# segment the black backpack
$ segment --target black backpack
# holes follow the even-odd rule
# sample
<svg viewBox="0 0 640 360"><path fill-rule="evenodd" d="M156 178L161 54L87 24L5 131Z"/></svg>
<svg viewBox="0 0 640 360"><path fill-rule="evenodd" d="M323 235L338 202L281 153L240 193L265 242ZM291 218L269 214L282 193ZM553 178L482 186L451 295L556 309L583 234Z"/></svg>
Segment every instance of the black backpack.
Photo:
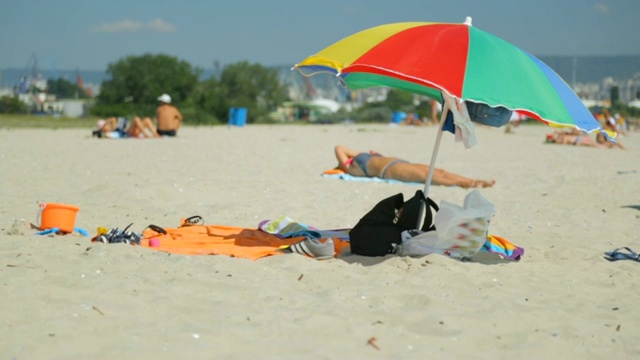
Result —
<svg viewBox="0 0 640 360"><path fill-rule="evenodd" d="M383 256L394 252L396 245L401 243L401 232L407 230L416 229L420 208L423 203L428 204L425 208L423 225L421 230L426 231L434 230L432 207L436 212L440 209L431 198L425 198L423 191L419 189L412 198L405 202L403 194L400 193L380 201L375 207L362 217L349 233L351 253L366 256Z"/></svg>

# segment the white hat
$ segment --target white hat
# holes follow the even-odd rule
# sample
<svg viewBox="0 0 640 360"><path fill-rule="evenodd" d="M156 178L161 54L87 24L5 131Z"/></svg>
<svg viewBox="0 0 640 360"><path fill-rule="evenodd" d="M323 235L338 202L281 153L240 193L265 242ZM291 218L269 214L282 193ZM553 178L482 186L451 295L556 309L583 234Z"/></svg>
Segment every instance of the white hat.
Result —
<svg viewBox="0 0 640 360"><path fill-rule="evenodd" d="M164 93L166 94L162 94L157 100L164 103L170 104L171 102L171 98L168 94Z"/></svg>
<svg viewBox="0 0 640 360"><path fill-rule="evenodd" d="M106 120L102 119L100 119L97 121L97 125L98 129L102 129L106 124Z"/></svg>

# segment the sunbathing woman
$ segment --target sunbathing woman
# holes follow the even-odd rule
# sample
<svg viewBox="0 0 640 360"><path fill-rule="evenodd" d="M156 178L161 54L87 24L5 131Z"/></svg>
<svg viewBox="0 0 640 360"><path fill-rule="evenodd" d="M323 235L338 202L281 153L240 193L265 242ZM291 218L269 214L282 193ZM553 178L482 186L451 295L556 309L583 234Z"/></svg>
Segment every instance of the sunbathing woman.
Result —
<svg viewBox="0 0 640 360"><path fill-rule="evenodd" d="M427 178L429 167L428 165L413 163L394 157L386 157L374 151L366 152L360 152L341 145L335 146L335 154L339 164L338 168L353 176L366 177L377 177L385 179L393 179L408 182L425 182ZM436 168L433 174L432 184L451 186L459 186L465 188L481 188L490 187L495 184L495 180L488 181L468 178Z"/></svg>
<svg viewBox="0 0 640 360"><path fill-rule="evenodd" d="M560 130L555 132L552 137L550 135L548 138L550 142L558 144L580 146L585 146L601 148L617 148L626 149L621 143L614 143L610 142L605 139L603 144L595 141L586 134L583 134L576 130L567 132L567 131Z"/></svg>

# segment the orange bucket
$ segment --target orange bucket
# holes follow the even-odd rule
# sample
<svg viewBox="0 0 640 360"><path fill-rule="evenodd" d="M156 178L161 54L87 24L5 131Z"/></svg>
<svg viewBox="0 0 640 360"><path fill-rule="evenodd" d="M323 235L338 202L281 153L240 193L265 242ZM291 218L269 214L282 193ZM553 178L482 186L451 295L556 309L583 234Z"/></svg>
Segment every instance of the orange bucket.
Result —
<svg viewBox="0 0 640 360"><path fill-rule="evenodd" d="M40 209L38 214L39 222L39 229L44 230L53 228L57 228L61 231L59 232L70 233L74 231L76 216L79 210L78 207L70 205L57 203L43 203L39 204Z"/></svg>

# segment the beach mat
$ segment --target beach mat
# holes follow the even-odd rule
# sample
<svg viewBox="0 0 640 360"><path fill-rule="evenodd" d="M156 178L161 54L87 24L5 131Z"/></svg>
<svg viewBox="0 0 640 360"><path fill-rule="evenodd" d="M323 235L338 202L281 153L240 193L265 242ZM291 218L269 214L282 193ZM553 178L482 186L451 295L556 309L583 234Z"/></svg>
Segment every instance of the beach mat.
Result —
<svg viewBox="0 0 640 360"><path fill-rule="evenodd" d="M322 176L327 178L338 179L347 181L368 182L378 182L392 184L406 184L411 185L424 186L424 183L414 182L405 182L393 179L385 179L377 177L363 177L353 176L344 172L344 171L337 169L330 169L323 172Z"/></svg>
<svg viewBox="0 0 640 360"><path fill-rule="evenodd" d="M189 255L221 255L256 260L267 256L280 255L285 253L280 250L282 246L287 246L305 240L305 236L286 238L281 238L258 229L219 225L189 225L176 228L164 228L166 235L149 228L143 231L141 242L141 246L170 253ZM335 250L336 255L345 247L349 246L349 242L334 238ZM153 247L148 243L153 239Z"/></svg>

